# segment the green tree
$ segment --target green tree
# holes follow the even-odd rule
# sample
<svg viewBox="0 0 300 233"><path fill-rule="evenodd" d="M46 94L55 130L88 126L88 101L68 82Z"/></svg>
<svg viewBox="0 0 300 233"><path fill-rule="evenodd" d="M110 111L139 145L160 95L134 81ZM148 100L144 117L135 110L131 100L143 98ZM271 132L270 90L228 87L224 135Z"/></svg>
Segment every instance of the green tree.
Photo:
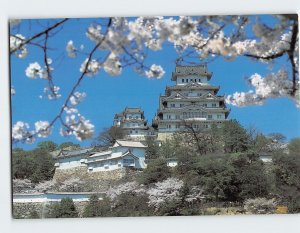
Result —
<svg viewBox="0 0 300 233"><path fill-rule="evenodd" d="M48 152L43 149L38 148L30 151L17 150L13 150L12 157L12 164L13 178L24 179L26 178L31 180L32 182L37 183L46 180L52 179L55 170L54 163L52 156Z"/></svg>
<svg viewBox="0 0 300 233"><path fill-rule="evenodd" d="M59 146L55 143L51 141L44 141L39 143L38 142L37 148L43 150L47 152L51 152L55 151L58 147Z"/></svg>
<svg viewBox="0 0 300 233"><path fill-rule="evenodd" d="M231 160L231 163L234 168L235 172L236 182L238 185L238 189L239 191L238 196L239 200L244 200L248 198L266 197L269 193L270 189L270 185L268 177L263 163L256 154L250 154L243 154L236 157L235 159Z"/></svg>
<svg viewBox="0 0 300 233"><path fill-rule="evenodd" d="M282 202L288 206L289 212L294 213L299 213L300 209L300 156L297 154L278 154L273 157L275 180L276 188L278 193L282 198Z"/></svg>
<svg viewBox="0 0 300 233"><path fill-rule="evenodd" d="M296 139L292 139L288 145L289 153L291 154L300 155L300 138L294 138Z"/></svg>
<svg viewBox="0 0 300 233"><path fill-rule="evenodd" d="M119 127L115 126L113 126L109 128L104 128L94 140L93 139L92 146L110 146L114 144L118 139L123 139L125 135L123 129Z"/></svg>
<svg viewBox="0 0 300 233"><path fill-rule="evenodd" d="M78 217L78 213L74 204L73 200L70 198L63 198L59 203L55 203L50 209L50 214L49 212L48 217L53 218L74 218Z"/></svg>
<svg viewBox="0 0 300 233"><path fill-rule="evenodd" d="M238 188L235 182L235 173L234 169L230 164L226 163L225 159L221 158L212 157L206 158L203 157L198 161L196 169L199 176L199 181L201 186L204 187L205 193L211 198L216 201L223 200L235 200L238 192Z"/></svg>
<svg viewBox="0 0 300 233"><path fill-rule="evenodd" d="M78 144L76 144L72 142L65 142L61 143L58 147L58 149L63 149L69 147L76 148L80 148L80 145Z"/></svg>
<svg viewBox="0 0 300 233"><path fill-rule="evenodd" d="M246 130L242 127L238 121L234 120L228 120L230 121L225 121L223 127L223 133L224 149L226 153L242 152L247 150L248 148L248 136Z"/></svg>
<svg viewBox="0 0 300 233"><path fill-rule="evenodd" d="M146 143L147 147L145 151L145 158L146 160L150 160L155 159L159 157L159 142L155 139L152 137L146 137Z"/></svg>
<svg viewBox="0 0 300 233"><path fill-rule="evenodd" d="M93 217L104 216L108 216L110 215L111 207L110 200L107 198L106 197L101 200L99 200L98 196L94 194L89 198L89 202L86 206L84 210L83 216L86 217Z"/></svg>
<svg viewBox="0 0 300 233"><path fill-rule="evenodd" d="M127 192L123 193L121 193L117 198L115 202L115 205L111 212L113 216L122 217L145 216L153 215L153 211L151 207L148 206L149 199L147 194L143 193Z"/></svg>
<svg viewBox="0 0 300 233"><path fill-rule="evenodd" d="M171 176L171 172L169 166L168 168L167 163L165 159L159 158L158 159L152 160L148 163L147 168L143 171L142 175L139 179L140 182L146 185L160 181L162 181Z"/></svg>

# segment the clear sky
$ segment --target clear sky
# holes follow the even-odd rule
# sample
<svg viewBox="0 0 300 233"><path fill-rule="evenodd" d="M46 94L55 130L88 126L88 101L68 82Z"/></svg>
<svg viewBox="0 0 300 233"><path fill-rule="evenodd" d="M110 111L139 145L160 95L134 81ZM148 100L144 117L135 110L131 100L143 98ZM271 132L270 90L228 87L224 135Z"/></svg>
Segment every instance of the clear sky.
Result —
<svg viewBox="0 0 300 233"><path fill-rule="evenodd" d="M88 52L94 45L85 35L88 26L93 23L95 19L73 19L65 24L63 30L51 38L49 55L53 60L53 72L54 82L60 86L62 96L59 100L51 101L45 98L39 98L43 93L43 89L46 85L46 81L40 79L32 80L25 76L25 70L29 63L42 60L40 49L29 46L29 55L24 59L19 59L14 56L11 57L11 82L16 91L16 95L12 97L12 124L19 120L29 123L32 128L37 120L46 120L50 122L58 112L70 90L80 75L79 68L84 59L84 55L74 59L68 58L65 49L68 41L73 39L75 46L85 45L84 51ZM103 128L112 126L114 114L121 111L126 107L141 107L150 125L157 110L159 95L164 93L166 86L175 85L171 80L171 72L174 71L177 54L170 44L166 44L161 51L148 53L147 64L151 65L153 63L161 65L166 72L163 78L158 80L153 80L140 76L130 67L126 67L120 76L111 77L102 70L93 78L86 78L81 84L78 91L87 93L87 97L78 107L80 112L96 126L95 137ZM284 98L270 99L262 106L252 106L240 108L228 106L231 110L229 119L236 119L245 127L253 126L265 134L276 132L281 133L289 139L300 136L300 111L291 100ZM208 63L208 70L214 73L210 84L221 86L219 94L231 94L237 91L247 91L251 88L245 79L255 73L265 75L271 71L267 65L255 62L243 57L232 61L226 61L221 57L212 62ZM63 137L59 135L59 124L56 124L50 137L46 139L39 139L32 145L19 144L16 146L28 149L34 148L39 141L46 140L51 140L59 144L66 141L72 141L88 147L92 140L87 140L81 143L73 137ZM36 21L24 20L17 30L26 37L34 32L40 31L42 27L54 22L50 20L42 20ZM272 68L277 71L276 65ZM201 64L199 60L194 61Z"/></svg>

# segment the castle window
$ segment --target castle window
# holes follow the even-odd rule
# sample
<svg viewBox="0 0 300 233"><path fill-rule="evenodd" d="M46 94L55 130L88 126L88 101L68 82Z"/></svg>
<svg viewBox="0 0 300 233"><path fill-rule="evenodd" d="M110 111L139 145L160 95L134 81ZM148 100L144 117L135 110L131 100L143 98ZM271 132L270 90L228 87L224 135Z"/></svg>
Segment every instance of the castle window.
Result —
<svg viewBox="0 0 300 233"><path fill-rule="evenodd" d="M221 119L222 115L218 114L217 117L217 119Z"/></svg>
<svg viewBox="0 0 300 233"><path fill-rule="evenodd" d="M203 104L204 107L208 107L207 106L206 102L205 104Z"/></svg>
<svg viewBox="0 0 300 233"><path fill-rule="evenodd" d="M216 103L212 103L212 107L216 107Z"/></svg>
<svg viewBox="0 0 300 233"><path fill-rule="evenodd" d="M185 104L180 104L180 107L183 107L184 105Z"/></svg>
<svg viewBox="0 0 300 233"><path fill-rule="evenodd" d="M212 115L208 115L208 117L207 115L208 119L212 119Z"/></svg>
<svg viewBox="0 0 300 233"><path fill-rule="evenodd" d="M172 106L170 107L173 107L174 109L175 105L174 103L170 105Z"/></svg>
<svg viewBox="0 0 300 233"><path fill-rule="evenodd" d="M184 83L184 79L182 79L182 83Z"/></svg>
<svg viewBox="0 0 300 233"><path fill-rule="evenodd" d="M188 83L188 79L186 79L187 84Z"/></svg>
<svg viewBox="0 0 300 233"><path fill-rule="evenodd" d="M180 125L176 124L176 129L180 128Z"/></svg>
<svg viewBox="0 0 300 233"><path fill-rule="evenodd" d="M199 82L201 82L201 79L199 79Z"/></svg>

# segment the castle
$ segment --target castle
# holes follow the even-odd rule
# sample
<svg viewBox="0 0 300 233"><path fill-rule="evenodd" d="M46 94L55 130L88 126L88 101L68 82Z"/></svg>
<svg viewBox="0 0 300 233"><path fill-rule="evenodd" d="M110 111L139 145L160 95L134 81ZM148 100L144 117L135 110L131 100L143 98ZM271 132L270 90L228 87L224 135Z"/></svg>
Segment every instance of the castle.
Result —
<svg viewBox="0 0 300 233"><path fill-rule="evenodd" d="M144 113L141 108L127 108L122 112L115 115L113 125L122 128L127 138L136 139L142 139L146 136L157 136L157 140L164 140L174 132L183 131L192 126L196 130L204 129L210 127L212 123L219 124L226 120L230 110L225 107L224 96L217 96L220 86L213 86L208 83L213 74L207 70L207 64L203 65L189 66L176 66L175 70L172 74L171 80L175 82L175 86L167 86L164 95L159 96L159 105L156 116L154 118L151 126L147 126L147 122L144 116Z"/></svg>
<svg viewBox="0 0 300 233"><path fill-rule="evenodd" d="M175 70L172 74L172 80L176 84L173 86L167 86L164 95L159 96L159 104L157 113L152 122L152 125L148 125L143 112L141 108L131 108L127 107L120 113L115 114L113 122L113 127L119 127L123 132L125 136L123 140L117 140L115 144L105 151L98 151L93 148L84 149L73 151L60 151L56 157L57 161L55 165L57 169L64 169L78 167L86 167L89 172L114 170L126 167L141 169L146 168L145 159L145 148L147 147L144 142L146 137L152 137L160 141L164 141L175 132L184 131L192 127L195 130L200 130L210 128L213 123L218 126L227 119L230 110L225 107L224 96L218 96L219 86L210 85L208 81L212 78L212 73L207 70L207 65L185 66L181 66L177 65ZM176 166L177 161L171 161L170 166Z"/></svg>

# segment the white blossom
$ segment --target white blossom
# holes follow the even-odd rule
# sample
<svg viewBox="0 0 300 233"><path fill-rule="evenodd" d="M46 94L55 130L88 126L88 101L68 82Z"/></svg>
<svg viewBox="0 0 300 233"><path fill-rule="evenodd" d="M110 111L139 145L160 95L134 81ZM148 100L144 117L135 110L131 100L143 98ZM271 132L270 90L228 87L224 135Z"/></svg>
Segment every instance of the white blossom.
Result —
<svg viewBox="0 0 300 233"><path fill-rule="evenodd" d="M84 72L89 76L93 76L97 74L101 67L101 64L97 61L94 59L91 60L87 66L88 59L86 59L82 64L80 68L80 72Z"/></svg>
<svg viewBox="0 0 300 233"><path fill-rule="evenodd" d="M84 140L92 137L94 133L94 125L89 122L91 121L84 119L86 118L82 116L78 113L77 112L77 116L70 111L65 118L65 126L60 128L60 134L63 136L68 136L73 135L75 136L77 140L82 141ZM65 108L65 110L67 109L69 108Z"/></svg>
<svg viewBox="0 0 300 233"><path fill-rule="evenodd" d="M37 134L38 137L44 137L42 138L48 137L51 133L51 131L50 126L48 121L39 121L35 122L35 130Z"/></svg>
<svg viewBox="0 0 300 233"><path fill-rule="evenodd" d="M37 77L42 75L42 69L38 62L33 62L35 63L30 63L28 67L27 67L25 72L27 77L28 77L32 79L38 78Z"/></svg>
<svg viewBox="0 0 300 233"><path fill-rule="evenodd" d="M77 50L74 45L72 40L71 40L69 41L68 42L66 48L66 50L68 54L69 57L71 58L75 58L77 56L76 52Z"/></svg>
<svg viewBox="0 0 300 233"><path fill-rule="evenodd" d="M47 97L49 100L53 100L57 99L61 97L61 94L59 94L60 87L58 86L53 86L52 88L50 87L46 87L44 88L44 92Z"/></svg>
<svg viewBox="0 0 300 233"><path fill-rule="evenodd" d="M161 66L154 64L150 67L150 70L146 71L145 74L148 78L155 78L160 79L165 73L165 72Z"/></svg>
<svg viewBox="0 0 300 233"><path fill-rule="evenodd" d="M122 67L120 62L116 55L113 53L112 52L104 63L103 65L105 72L106 72L112 76L116 76L121 74L122 70Z"/></svg>
<svg viewBox="0 0 300 233"><path fill-rule="evenodd" d="M95 41L97 44L103 37L103 35L101 33L101 26L99 25L92 25L88 27L88 31L86 32L86 36L93 41Z"/></svg>
<svg viewBox="0 0 300 233"><path fill-rule="evenodd" d="M83 101L86 96L86 93L85 92L79 93L81 92L75 92L70 98L70 103L74 106L78 104Z"/></svg>
<svg viewBox="0 0 300 233"><path fill-rule="evenodd" d="M276 74L272 73L263 78L258 74L253 75L249 78L249 82L251 86L255 88L255 91L251 90L248 92L237 92L232 95L228 95L226 99L227 103L238 107L252 105L262 105L267 98L289 97L292 90L293 84L288 78L287 72L283 70L279 70ZM295 100L298 104L297 96Z"/></svg>
<svg viewBox="0 0 300 233"><path fill-rule="evenodd" d="M19 121L15 123L12 128L12 140L15 141L23 141L30 144L34 142L36 140L32 136L34 133L34 131L30 131L29 128L29 124L21 121Z"/></svg>
<svg viewBox="0 0 300 233"><path fill-rule="evenodd" d="M128 182L115 186L109 189L106 193L106 194L111 200L115 200L117 197L123 193L130 192L134 192L137 188L138 190L138 183L136 182Z"/></svg>
<svg viewBox="0 0 300 233"><path fill-rule="evenodd" d="M149 195L149 205L155 206L157 208L166 202L177 198L179 194L179 190L183 187L183 181L176 178L169 178L165 180L164 181L155 183L154 187L147 190L147 194Z"/></svg>
<svg viewBox="0 0 300 233"><path fill-rule="evenodd" d="M13 51L15 55L19 58L24 58L28 55L28 51L25 45L23 45L24 40L25 42L25 38L24 36L20 34L18 34L10 36L10 51Z"/></svg>
<svg viewBox="0 0 300 233"><path fill-rule="evenodd" d="M16 140L22 140L28 135L29 131L28 132L29 126L29 124L21 121L18 121L12 128L12 138Z"/></svg>

